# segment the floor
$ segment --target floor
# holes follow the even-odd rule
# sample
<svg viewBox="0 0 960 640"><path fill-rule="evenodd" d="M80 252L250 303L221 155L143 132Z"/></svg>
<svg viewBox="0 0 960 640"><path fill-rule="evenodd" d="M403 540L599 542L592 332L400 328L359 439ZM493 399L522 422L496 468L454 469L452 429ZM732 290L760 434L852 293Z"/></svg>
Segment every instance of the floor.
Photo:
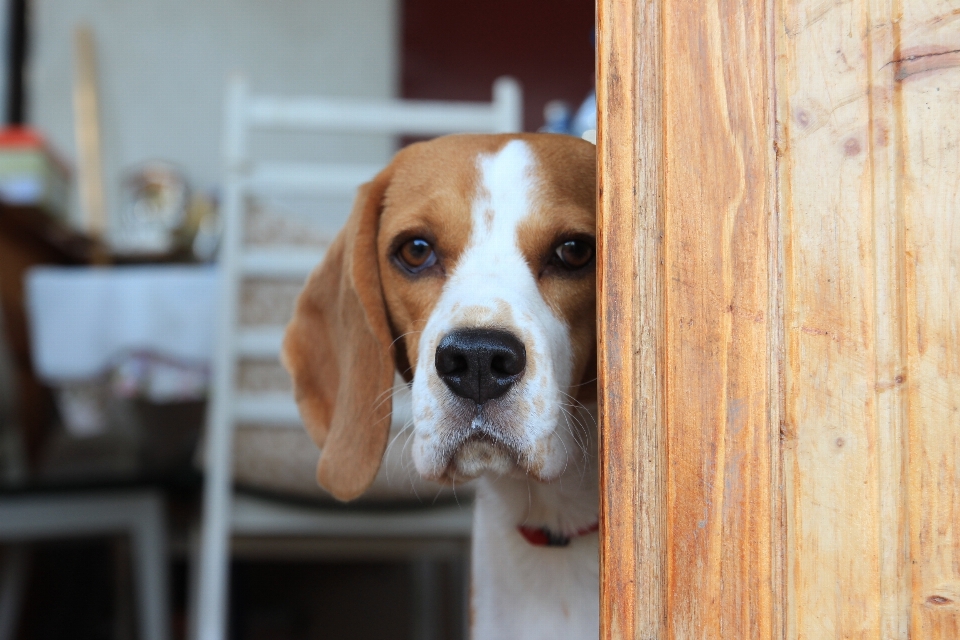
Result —
<svg viewBox="0 0 960 640"><path fill-rule="evenodd" d="M324 638L348 638L352 640L402 640L414 638L423 619L416 616L414 588L423 568L407 563L377 563L265 562L243 561L234 563L231 584L231 640L308 640ZM129 577L128 552L122 539L37 544L32 547L29 582L17 638L21 640L132 640L136 638ZM442 560L434 565L432 584L438 595L438 613L431 633L419 636L439 640L457 640L463 637L463 566ZM185 637L186 567L184 562L172 563L173 628L175 640Z"/></svg>

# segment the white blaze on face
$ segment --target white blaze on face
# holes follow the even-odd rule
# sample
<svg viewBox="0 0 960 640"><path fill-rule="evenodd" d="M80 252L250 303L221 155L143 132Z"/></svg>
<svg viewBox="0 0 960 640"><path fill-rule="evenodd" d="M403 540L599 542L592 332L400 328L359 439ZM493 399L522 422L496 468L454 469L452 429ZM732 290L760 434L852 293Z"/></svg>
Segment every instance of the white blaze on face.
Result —
<svg viewBox="0 0 960 640"><path fill-rule="evenodd" d="M428 477L438 477L449 462L452 451L470 432L477 417L473 403L457 396L440 380L435 367L435 352L439 341L453 330L468 328L491 328L509 331L518 337L526 349L527 366L522 378L501 398L486 402L481 414L486 430L499 433L515 445L518 459L510 460L486 446L469 444L454 456L456 467L463 475L475 475L485 468L503 472L505 466L520 462L522 471L532 470L542 479L556 477L566 464L566 451L556 432L559 421L564 420L560 405L570 382L572 365L568 329L544 301L537 286L537 277L521 253L518 231L521 224L531 213L531 204L537 185L535 157L525 142L513 140L496 153L478 157L479 186L472 205L471 239L448 280L421 337L413 388L413 405L415 429L414 458L418 471Z"/></svg>

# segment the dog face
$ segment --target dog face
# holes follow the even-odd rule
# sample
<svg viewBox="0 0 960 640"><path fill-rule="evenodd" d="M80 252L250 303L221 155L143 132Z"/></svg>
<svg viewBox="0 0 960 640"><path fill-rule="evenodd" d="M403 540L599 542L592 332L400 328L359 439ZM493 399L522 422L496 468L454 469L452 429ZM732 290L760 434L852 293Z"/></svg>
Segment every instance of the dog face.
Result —
<svg viewBox="0 0 960 640"><path fill-rule="evenodd" d="M323 451L317 477L340 498L354 497L372 480L385 445L389 422L389 398L394 367L412 384L414 420L413 458L419 473L432 480L460 481L488 471L524 475L547 481L556 478L579 451L578 419L569 415L571 405L593 398L595 371L595 154L593 145L568 136L522 135L452 136L406 147L380 176L362 190L348 224L302 293L284 344L284 359L294 378L301 414Z"/></svg>

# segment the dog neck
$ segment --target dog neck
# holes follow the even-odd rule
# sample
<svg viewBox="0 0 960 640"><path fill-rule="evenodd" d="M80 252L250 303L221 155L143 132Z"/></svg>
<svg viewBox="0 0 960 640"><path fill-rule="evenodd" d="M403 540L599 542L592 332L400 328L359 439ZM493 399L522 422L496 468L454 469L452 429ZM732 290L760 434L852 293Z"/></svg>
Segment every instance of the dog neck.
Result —
<svg viewBox="0 0 960 640"><path fill-rule="evenodd" d="M578 464L571 463L559 479L548 484L529 479L487 475L478 480L473 540L473 640L501 638L597 638L599 622L599 588L598 537L594 530L599 514L596 436L592 434L590 444ZM541 532L566 544L533 544L521 529Z"/></svg>

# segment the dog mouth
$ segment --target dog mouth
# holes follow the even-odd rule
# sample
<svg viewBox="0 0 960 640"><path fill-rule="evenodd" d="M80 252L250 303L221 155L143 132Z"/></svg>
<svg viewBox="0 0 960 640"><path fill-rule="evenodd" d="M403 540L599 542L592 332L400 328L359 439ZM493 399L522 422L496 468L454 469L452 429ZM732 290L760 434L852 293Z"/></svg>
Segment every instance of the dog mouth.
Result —
<svg viewBox="0 0 960 640"><path fill-rule="evenodd" d="M503 435L497 427L484 420L479 412L467 428L453 435L446 448L446 464L442 476L454 481L462 481L475 478L487 471L502 474L527 473L522 464L524 457L521 447L511 439Z"/></svg>
<svg viewBox="0 0 960 640"><path fill-rule="evenodd" d="M423 401L424 411L414 410L417 439L414 456L416 468L423 478L445 484L466 482L487 475L527 478L548 482L554 479L554 472L563 453L557 449L555 416L543 415L550 403L528 398L525 389L512 389L502 397L489 399L481 404L448 394L429 396L432 401Z"/></svg>

